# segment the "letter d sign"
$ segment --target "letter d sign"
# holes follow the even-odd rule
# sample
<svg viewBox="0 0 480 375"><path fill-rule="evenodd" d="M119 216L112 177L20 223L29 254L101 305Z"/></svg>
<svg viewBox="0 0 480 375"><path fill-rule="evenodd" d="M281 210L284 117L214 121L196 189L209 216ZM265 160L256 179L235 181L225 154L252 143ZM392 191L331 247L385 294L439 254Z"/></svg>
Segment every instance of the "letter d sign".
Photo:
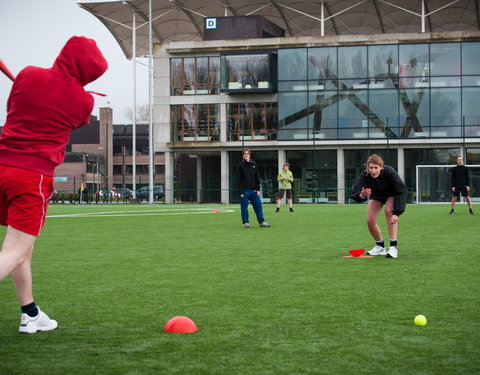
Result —
<svg viewBox="0 0 480 375"><path fill-rule="evenodd" d="M216 29L216 18L207 18L206 21L206 29Z"/></svg>

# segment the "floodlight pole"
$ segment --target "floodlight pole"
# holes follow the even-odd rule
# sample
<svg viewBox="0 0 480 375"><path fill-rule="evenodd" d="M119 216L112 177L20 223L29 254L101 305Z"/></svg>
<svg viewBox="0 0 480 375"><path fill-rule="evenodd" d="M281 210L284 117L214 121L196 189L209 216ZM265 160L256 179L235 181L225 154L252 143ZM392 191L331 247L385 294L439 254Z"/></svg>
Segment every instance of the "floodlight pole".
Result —
<svg viewBox="0 0 480 375"><path fill-rule="evenodd" d="M133 107L132 130L132 183L133 199L137 198L136 197L136 14L134 10L132 21L132 56L133 78Z"/></svg>
<svg viewBox="0 0 480 375"><path fill-rule="evenodd" d="M153 159L154 161L153 122L153 105L152 101L153 89L152 90L153 82L153 69L152 62L153 58L152 37L152 0L149 0L149 14L148 18L149 22L149 203L153 205L154 166Z"/></svg>

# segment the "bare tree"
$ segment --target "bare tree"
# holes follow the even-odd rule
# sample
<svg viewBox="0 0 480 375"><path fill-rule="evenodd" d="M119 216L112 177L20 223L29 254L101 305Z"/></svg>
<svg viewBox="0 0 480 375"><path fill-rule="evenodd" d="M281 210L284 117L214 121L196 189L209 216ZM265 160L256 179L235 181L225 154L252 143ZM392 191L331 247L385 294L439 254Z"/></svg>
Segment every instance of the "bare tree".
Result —
<svg viewBox="0 0 480 375"><path fill-rule="evenodd" d="M136 112L136 121L139 122L144 121L148 121L149 119L149 108L148 104L144 104L140 105L137 105ZM129 108L129 107L124 109L124 116L128 119L132 121L133 121L133 112L132 108Z"/></svg>

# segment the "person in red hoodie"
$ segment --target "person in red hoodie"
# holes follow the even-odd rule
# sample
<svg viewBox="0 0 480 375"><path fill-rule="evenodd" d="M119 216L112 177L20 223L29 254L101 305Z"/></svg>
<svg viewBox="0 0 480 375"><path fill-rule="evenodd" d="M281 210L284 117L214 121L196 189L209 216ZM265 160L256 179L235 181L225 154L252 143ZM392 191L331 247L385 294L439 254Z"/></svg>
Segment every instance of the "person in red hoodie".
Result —
<svg viewBox="0 0 480 375"><path fill-rule="evenodd" d="M84 86L100 77L106 71L108 64L94 40L79 36L74 36L68 40L50 69L29 66L22 70L15 79L7 103L7 117L0 139L0 225L7 226L6 233L0 254L0 282L11 273L14 286L22 311L19 333L32 333L57 329L57 322L46 315L34 302L32 288L31 260L35 241L43 227L49 202L53 194L53 179L55 167L63 162L71 131L89 123L94 101L92 94L84 90Z"/></svg>

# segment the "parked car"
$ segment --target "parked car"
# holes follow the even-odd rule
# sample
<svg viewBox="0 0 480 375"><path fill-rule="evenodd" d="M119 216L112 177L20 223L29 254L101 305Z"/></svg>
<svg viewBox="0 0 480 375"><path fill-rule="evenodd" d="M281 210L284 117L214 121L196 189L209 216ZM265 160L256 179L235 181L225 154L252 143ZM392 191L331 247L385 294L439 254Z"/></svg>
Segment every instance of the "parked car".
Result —
<svg viewBox="0 0 480 375"><path fill-rule="evenodd" d="M112 192L107 189L101 189L99 192L99 197L103 199L111 199L113 195Z"/></svg>
<svg viewBox="0 0 480 375"><path fill-rule="evenodd" d="M115 188L110 191L113 197L113 199L130 199L133 195L133 191L127 188Z"/></svg>
<svg viewBox="0 0 480 375"><path fill-rule="evenodd" d="M149 198L149 194L150 190L149 186L145 186L137 190L137 196L136 194L137 199L142 200L148 200ZM154 200L158 200L163 199L165 195L163 186L158 185L160 186L154 186L153 188L153 192Z"/></svg>

